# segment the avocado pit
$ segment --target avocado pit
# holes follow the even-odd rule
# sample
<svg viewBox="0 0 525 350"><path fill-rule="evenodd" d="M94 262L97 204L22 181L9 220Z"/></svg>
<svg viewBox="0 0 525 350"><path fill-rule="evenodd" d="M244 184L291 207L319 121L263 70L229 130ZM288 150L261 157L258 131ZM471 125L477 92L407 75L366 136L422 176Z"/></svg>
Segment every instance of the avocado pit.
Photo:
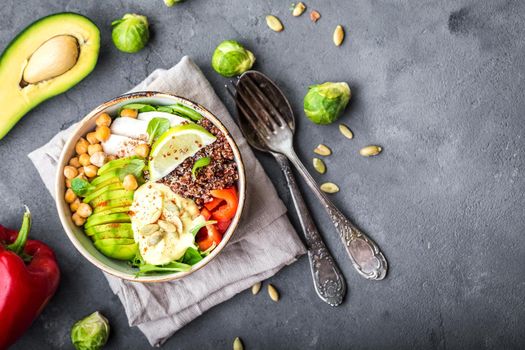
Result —
<svg viewBox="0 0 525 350"><path fill-rule="evenodd" d="M43 43L30 57L23 73L23 81L28 84L34 84L57 77L65 73L75 66L79 56L79 44L76 38L70 35L60 35L52 38Z"/></svg>

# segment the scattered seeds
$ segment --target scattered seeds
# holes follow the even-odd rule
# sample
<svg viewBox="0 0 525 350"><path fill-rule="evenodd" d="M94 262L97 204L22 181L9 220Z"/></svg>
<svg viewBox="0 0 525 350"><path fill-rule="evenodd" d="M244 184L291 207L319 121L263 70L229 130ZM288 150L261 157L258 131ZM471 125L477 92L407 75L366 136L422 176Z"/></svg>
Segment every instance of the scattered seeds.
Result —
<svg viewBox="0 0 525 350"><path fill-rule="evenodd" d="M333 194L333 193L337 193L339 191L339 187L335 184L330 182L326 182L321 185L320 188L323 192Z"/></svg>
<svg viewBox="0 0 525 350"><path fill-rule="evenodd" d="M313 158L313 166L316 171L321 174L324 174L326 171L326 167L324 163L321 159L317 158Z"/></svg>
<svg viewBox="0 0 525 350"><path fill-rule="evenodd" d="M353 139L353 132L344 124L340 124L339 127L339 129L341 133L344 136L349 139Z"/></svg>
<svg viewBox="0 0 525 350"><path fill-rule="evenodd" d="M300 2L296 4L293 10L292 15L296 17L302 15L306 8L306 7L303 2Z"/></svg>
<svg viewBox="0 0 525 350"><path fill-rule="evenodd" d="M322 156L327 156L331 155L332 152L331 152L330 148L323 144L319 144L314 150L314 154L315 153Z"/></svg>
<svg viewBox="0 0 525 350"><path fill-rule="evenodd" d="M260 291L261 287L261 282L257 282L259 283L254 284L251 289L253 295L259 294L257 293Z"/></svg>
<svg viewBox="0 0 525 350"><path fill-rule="evenodd" d="M279 294L276 288L271 284L269 284L268 287L268 293L270 297L274 302L278 302L279 298Z"/></svg>
<svg viewBox="0 0 525 350"><path fill-rule="evenodd" d="M335 30L333 34L333 41L336 46L340 46L342 44L345 35L343 27L340 25L338 25Z"/></svg>
<svg viewBox="0 0 525 350"><path fill-rule="evenodd" d="M238 337L236 337L233 343L233 350L243 350L244 348L241 339Z"/></svg>
<svg viewBox="0 0 525 350"><path fill-rule="evenodd" d="M315 10L314 10L310 12L310 17L311 21L315 23L319 20L321 16L319 12Z"/></svg>
<svg viewBox="0 0 525 350"><path fill-rule="evenodd" d="M378 155L382 150L383 149L379 146L375 145L370 145L360 149L359 154L360 152L360 155L367 157Z"/></svg>
<svg viewBox="0 0 525 350"><path fill-rule="evenodd" d="M280 20L276 17L272 15L268 15L267 17L266 15L266 22L269 28L274 31L277 32L281 32L284 28Z"/></svg>

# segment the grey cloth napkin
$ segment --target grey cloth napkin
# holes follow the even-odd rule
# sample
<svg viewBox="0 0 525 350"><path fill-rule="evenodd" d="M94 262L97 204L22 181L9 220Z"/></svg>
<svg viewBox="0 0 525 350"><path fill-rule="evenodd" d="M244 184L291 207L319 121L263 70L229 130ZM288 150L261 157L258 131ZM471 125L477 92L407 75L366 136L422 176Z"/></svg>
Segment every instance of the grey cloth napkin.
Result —
<svg viewBox="0 0 525 350"><path fill-rule="evenodd" d="M152 346L160 346L179 329L212 307L228 299L258 282L268 278L285 266L295 261L297 257L305 253L305 249L285 214L286 210L270 181L226 109L201 71L188 57L183 57L181 61L169 70L157 69L132 91L148 90L177 94L199 103L214 113L230 131L238 144L245 164L247 181L247 195L246 204L241 222L230 242L216 258L205 267L179 281L150 284L130 282L105 274L112 290L120 298L128 318L130 326L137 326L146 336ZM74 124L66 130L60 132L45 145L28 155L36 167L45 185L53 196L54 180L57 162L66 139L74 129Z"/></svg>

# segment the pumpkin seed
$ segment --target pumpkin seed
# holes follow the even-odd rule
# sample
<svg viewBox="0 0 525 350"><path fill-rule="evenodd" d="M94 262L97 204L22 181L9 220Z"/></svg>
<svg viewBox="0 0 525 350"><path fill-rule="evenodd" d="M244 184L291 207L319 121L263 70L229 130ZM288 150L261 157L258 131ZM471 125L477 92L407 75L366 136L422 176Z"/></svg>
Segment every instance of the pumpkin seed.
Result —
<svg viewBox="0 0 525 350"><path fill-rule="evenodd" d="M159 226L164 230L171 233L176 231L177 229L174 224L164 220L159 220L158 223Z"/></svg>
<svg viewBox="0 0 525 350"><path fill-rule="evenodd" d="M267 17L266 15L266 22L269 28L274 31L277 32L281 32L284 28L281 22L277 17L272 15L268 15Z"/></svg>
<svg viewBox="0 0 525 350"><path fill-rule="evenodd" d="M335 184L330 182L326 182L321 185L320 188L323 192L331 194L336 193L339 191L339 187Z"/></svg>
<svg viewBox="0 0 525 350"><path fill-rule="evenodd" d="M296 4L293 10L292 15L296 17L300 16L305 11L306 7L303 2L300 2Z"/></svg>
<svg viewBox="0 0 525 350"><path fill-rule="evenodd" d="M260 291L262 283L261 282L257 282L259 283L254 284L251 289L253 295L259 294L257 293Z"/></svg>
<svg viewBox="0 0 525 350"><path fill-rule="evenodd" d="M314 153L319 154L317 155L327 156L331 155L332 152L331 152L330 148L323 144L320 144L314 149Z"/></svg>
<svg viewBox="0 0 525 350"><path fill-rule="evenodd" d="M338 25L335 30L333 34L333 41L336 46L340 46L342 43L344 39L345 34L342 26L340 25Z"/></svg>
<svg viewBox="0 0 525 350"><path fill-rule="evenodd" d="M156 231L158 231L159 227L159 225L155 224L148 224L144 226L138 231L144 235L149 235Z"/></svg>
<svg viewBox="0 0 525 350"><path fill-rule="evenodd" d="M317 158L313 158L313 166L316 171L321 174L324 174L326 171L326 167L324 163L321 159Z"/></svg>
<svg viewBox="0 0 525 350"><path fill-rule="evenodd" d="M161 241L164 236L164 233L160 231L156 231L148 238L147 242L148 246L153 246L157 244Z"/></svg>
<svg viewBox="0 0 525 350"><path fill-rule="evenodd" d="M238 337L236 337L233 343L233 350L243 350L244 348L241 339Z"/></svg>
<svg viewBox="0 0 525 350"><path fill-rule="evenodd" d="M276 288L271 284L269 284L268 287L268 293L270 297L274 302L278 302L279 298L279 294Z"/></svg>
<svg viewBox="0 0 525 350"><path fill-rule="evenodd" d="M349 139L353 139L353 132L344 124L340 124L339 127L339 129L342 135Z"/></svg>
<svg viewBox="0 0 525 350"><path fill-rule="evenodd" d="M370 145L360 149L359 154L360 152L360 155L367 157L378 155L382 150L383 149L379 146L375 145Z"/></svg>

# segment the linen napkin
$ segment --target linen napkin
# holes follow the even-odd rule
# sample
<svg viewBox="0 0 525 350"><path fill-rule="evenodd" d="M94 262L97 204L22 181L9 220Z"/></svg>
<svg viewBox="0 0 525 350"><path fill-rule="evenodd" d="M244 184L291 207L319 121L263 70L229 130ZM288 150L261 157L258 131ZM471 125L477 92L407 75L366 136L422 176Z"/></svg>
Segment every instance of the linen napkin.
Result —
<svg viewBox="0 0 525 350"><path fill-rule="evenodd" d="M201 71L188 57L183 57L181 61L169 70L158 69L131 91L156 91L177 94L201 104L217 116L229 130L237 142L245 164L247 183L247 199L242 219L230 242L216 258L206 266L181 280L171 282L148 284L125 281L109 275L105 275L113 292L120 298L128 318L130 326L137 326L145 335L152 346L160 346L179 329L212 307L228 299L258 282L267 279L285 266L295 261L297 257L305 253L305 249L286 215L286 209L276 193L275 189L226 109ZM54 180L58 158L67 138L77 125L73 125L67 129L60 132L45 145L28 155L38 171L47 189L54 195Z"/></svg>

